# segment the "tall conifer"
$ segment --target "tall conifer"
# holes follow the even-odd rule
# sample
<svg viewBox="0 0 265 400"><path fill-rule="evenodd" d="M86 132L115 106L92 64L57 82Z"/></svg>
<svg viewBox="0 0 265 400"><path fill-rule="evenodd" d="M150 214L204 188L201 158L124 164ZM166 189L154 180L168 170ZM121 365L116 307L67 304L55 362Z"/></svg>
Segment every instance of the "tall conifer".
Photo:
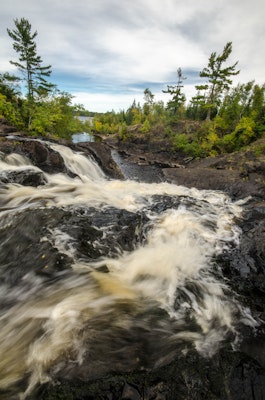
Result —
<svg viewBox="0 0 265 400"><path fill-rule="evenodd" d="M15 19L14 21L16 29L11 30L7 28L8 35L14 40L13 47L19 56L19 62L15 61L9 61L12 65L16 66L21 73L26 83L27 93L27 97L29 101L34 101L36 96L43 94L47 94L54 86L45 79L51 75L51 65L46 66L42 66L42 59L37 53L37 48L35 40L37 34L36 30L33 34L31 31L31 25L27 19L23 18L19 19Z"/></svg>
<svg viewBox="0 0 265 400"><path fill-rule="evenodd" d="M222 54L218 55L214 52L209 56L208 66L203 69L200 73L200 77L207 78L209 83L202 85L196 86L197 89L202 90L207 90L206 100L207 114L206 119L210 121L213 110L217 108L220 102L220 99L225 90L228 90L232 83L231 76L239 74L239 70L235 71L238 61L231 66L225 67L222 65L226 62L232 51L232 42L228 42L225 46L223 50Z"/></svg>

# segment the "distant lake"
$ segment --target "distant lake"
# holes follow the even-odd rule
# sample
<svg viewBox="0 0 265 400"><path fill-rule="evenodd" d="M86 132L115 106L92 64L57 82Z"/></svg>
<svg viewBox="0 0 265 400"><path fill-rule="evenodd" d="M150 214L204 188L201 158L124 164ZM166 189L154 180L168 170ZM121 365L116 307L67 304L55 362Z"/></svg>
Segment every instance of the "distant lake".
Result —
<svg viewBox="0 0 265 400"><path fill-rule="evenodd" d="M81 121L83 122L88 121L89 121L91 125L93 122L94 117L84 116L78 116L77 118Z"/></svg>
<svg viewBox="0 0 265 400"><path fill-rule="evenodd" d="M88 133L84 132L80 133L74 134L73 133L72 138L73 143L88 142L93 142L95 141L95 137L92 135Z"/></svg>
<svg viewBox="0 0 265 400"><path fill-rule="evenodd" d="M95 141L95 137L92 135L88 133L84 132L79 132L81 133L74 134L72 135L72 139L73 143L88 142L93 142ZM78 119L83 122L88 121L89 121L91 125L93 121L93 117L83 116L78 116Z"/></svg>

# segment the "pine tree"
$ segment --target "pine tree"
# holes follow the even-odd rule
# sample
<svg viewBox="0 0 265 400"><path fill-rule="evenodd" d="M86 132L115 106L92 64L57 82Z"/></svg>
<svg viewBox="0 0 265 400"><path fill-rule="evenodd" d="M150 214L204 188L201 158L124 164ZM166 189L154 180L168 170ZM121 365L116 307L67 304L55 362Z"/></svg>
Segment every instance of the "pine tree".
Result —
<svg viewBox="0 0 265 400"><path fill-rule="evenodd" d="M211 55L208 62L208 66L203 69L200 73L200 77L209 79L207 84L196 87L198 89L203 89L208 91L206 98L206 102L207 114L206 120L210 120L213 110L217 108L220 103L221 96L223 95L224 91L229 89L232 83L231 76L239 74L240 71L235 69L238 63L238 61L231 66L227 67L223 67L223 64L226 62L232 51L232 42L228 42L225 46L223 50L222 54L218 55L214 51Z"/></svg>
<svg viewBox="0 0 265 400"><path fill-rule="evenodd" d="M19 54L19 62L15 61L10 61L10 63L18 68L26 82L27 94L28 101L34 101L36 96L43 94L46 94L55 87L45 79L51 75L51 65L46 66L42 66L42 59L37 53L37 49L36 42L34 41L37 35L37 30L33 34L31 31L31 25L27 19L21 18L20 20L16 19L14 21L16 29L11 30L7 28L8 35L14 40L13 47L15 51Z"/></svg>
<svg viewBox="0 0 265 400"><path fill-rule="evenodd" d="M183 85L183 81L187 78L183 76L181 68L178 68L177 72L178 74L178 78L177 85L169 85L167 86L167 90L162 90L163 93L168 93L172 95L172 99L168 101L167 106L167 108L171 111L173 115L177 115L181 107L185 102L186 98L183 92L182 91Z"/></svg>
<svg viewBox="0 0 265 400"><path fill-rule="evenodd" d="M149 88L146 88L144 91L144 98L145 102L143 106L143 112L147 117L150 114L154 103L154 95Z"/></svg>
<svg viewBox="0 0 265 400"><path fill-rule="evenodd" d="M154 95L149 88L146 88L144 91L144 98L145 102L149 105L152 105L154 101Z"/></svg>

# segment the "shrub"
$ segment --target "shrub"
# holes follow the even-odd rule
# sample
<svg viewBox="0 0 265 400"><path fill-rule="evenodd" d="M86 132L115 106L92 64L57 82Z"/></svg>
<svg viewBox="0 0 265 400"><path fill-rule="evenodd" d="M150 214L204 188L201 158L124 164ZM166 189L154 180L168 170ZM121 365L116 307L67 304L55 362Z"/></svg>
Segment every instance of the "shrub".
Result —
<svg viewBox="0 0 265 400"><path fill-rule="evenodd" d="M23 124L19 113L18 108L15 104L8 101L7 100L6 96L0 93L0 116L5 118L12 124L13 124L18 127L22 128Z"/></svg>
<svg viewBox="0 0 265 400"><path fill-rule="evenodd" d="M151 129L149 120L146 118L141 128L141 132L143 133L147 133L150 132L150 128Z"/></svg>

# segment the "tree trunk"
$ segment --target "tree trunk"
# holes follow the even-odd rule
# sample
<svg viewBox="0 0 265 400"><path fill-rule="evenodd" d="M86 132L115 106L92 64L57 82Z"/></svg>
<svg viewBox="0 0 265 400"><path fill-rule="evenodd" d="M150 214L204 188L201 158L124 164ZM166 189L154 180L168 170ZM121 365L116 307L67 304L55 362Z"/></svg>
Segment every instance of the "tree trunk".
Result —
<svg viewBox="0 0 265 400"><path fill-rule="evenodd" d="M206 121L210 121L211 119L211 108L208 108L207 112Z"/></svg>

